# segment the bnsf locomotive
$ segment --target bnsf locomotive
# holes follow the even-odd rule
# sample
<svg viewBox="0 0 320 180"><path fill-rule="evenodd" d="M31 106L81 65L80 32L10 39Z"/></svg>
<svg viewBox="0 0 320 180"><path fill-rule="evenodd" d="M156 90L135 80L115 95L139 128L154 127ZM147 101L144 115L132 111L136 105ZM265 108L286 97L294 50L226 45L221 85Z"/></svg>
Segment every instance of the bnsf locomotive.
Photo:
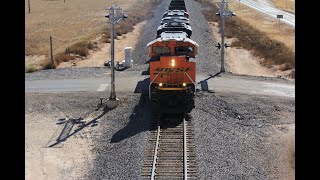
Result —
<svg viewBox="0 0 320 180"><path fill-rule="evenodd" d="M197 52L198 44L190 38L192 34L192 30L189 21L189 14L187 13L184 0L172 0L168 9L164 14L159 27L158 27L156 39L149 43L148 43L150 62L150 74L149 95L152 105L153 112L182 112L189 113L194 106L194 99L196 88L196 63L194 62Z"/></svg>

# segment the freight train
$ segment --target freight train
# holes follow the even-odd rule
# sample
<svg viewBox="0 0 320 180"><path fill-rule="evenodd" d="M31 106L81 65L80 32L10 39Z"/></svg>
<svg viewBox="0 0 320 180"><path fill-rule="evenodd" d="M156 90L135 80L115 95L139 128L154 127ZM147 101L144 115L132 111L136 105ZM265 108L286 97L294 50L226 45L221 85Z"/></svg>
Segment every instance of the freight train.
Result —
<svg viewBox="0 0 320 180"><path fill-rule="evenodd" d="M180 112L189 113L194 107L194 100L196 89L196 66L195 59L199 45L190 38L192 34L192 29L189 22L189 15L186 9L184 0L172 0L168 9L163 15L162 20L157 30L156 39L147 44L149 51L150 78L149 91L149 98L152 103L152 111L158 113L167 112L165 113Z"/></svg>

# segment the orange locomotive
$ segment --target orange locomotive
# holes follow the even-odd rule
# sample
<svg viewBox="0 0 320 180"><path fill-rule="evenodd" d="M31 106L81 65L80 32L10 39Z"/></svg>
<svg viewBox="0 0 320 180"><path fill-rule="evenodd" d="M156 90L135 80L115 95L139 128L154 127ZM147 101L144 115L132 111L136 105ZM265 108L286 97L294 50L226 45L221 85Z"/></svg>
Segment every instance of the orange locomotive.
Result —
<svg viewBox="0 0 320 180"><path fill-rule="evenodd" d="M167 31L160 34L160 37L148 44L150 60L150 74L149 97L152 103L153 111L156 112L182 112L189 113L194 106L194 100L196 83L196 63L189 58L196 58L198 44L187 37L187 33L180 31Z"/></svg>
<svg viewBox="0 0 320 180"><path fill-rule="evenodd" d="M180 112L189 113L194 106L194 100L196 88L196 63L194 62L197 52L198 44L190 38L192 31L189 21L189 14L187 13L184 0L172 0L168 10L164 13L159 27L157 31L157 39L156 39L148 44L150 61L150 73L149 96L152 103L152 108L153 112L164 112L168 113L175 112Z"/></svg>

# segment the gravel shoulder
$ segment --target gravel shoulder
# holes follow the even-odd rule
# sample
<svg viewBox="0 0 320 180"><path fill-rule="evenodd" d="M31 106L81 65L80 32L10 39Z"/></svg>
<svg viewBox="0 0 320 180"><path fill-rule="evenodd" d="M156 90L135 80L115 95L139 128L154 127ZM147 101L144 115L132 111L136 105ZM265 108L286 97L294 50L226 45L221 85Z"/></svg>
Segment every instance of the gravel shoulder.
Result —
<svg viewBox="0 0 320 180"><path fill-rule="evenodd" d="M294 161L295 157L294 146L294 130L295 122L294 118L295 112L295 103L293 98L277 98L269 96L252 96L241 94L234 94L220 93L210 94L206 93L201 96L196 98L196 107L191 113L193 117L192 121L195 129L195 136L196 152L198 167L198 177L201 179L294 179Z"/></svg>
<svg viewBox="0 0 320 180"><path fill-rule="evenodd" d="M72 68L63 68L55 69L41 70L36 72L30 73L25 73L25 81L39 80L48 79L77 79L95 77L101 77L105 76L106 73L110 73L111 71L109 68L105 67L90 67L78 68L74 68L70 67Z"/></svg>

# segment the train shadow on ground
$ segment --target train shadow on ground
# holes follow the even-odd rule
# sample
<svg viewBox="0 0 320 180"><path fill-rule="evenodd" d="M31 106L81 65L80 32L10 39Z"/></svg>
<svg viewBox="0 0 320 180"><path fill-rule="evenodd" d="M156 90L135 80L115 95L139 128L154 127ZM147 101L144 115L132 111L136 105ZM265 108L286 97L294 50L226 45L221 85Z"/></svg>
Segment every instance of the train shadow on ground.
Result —
<svg viewBox="0 0 320 180"><path fill-rule="evenodd" d="M131 137L142 132L151 131L157 129L157 121L162 129L167 128L173 128L179 125L183 120L183 113L175 114L168 114L164 113L160 116L157 114L153 114L151 110L151 103L149 99L148 89L150 80L150 78L147 78L138 82L134 92L137 93L141 93L140 98L138 104L134 108L129 120L125 127L114 133L111 139L111 143L117 143L123 140Z"/></svg>

